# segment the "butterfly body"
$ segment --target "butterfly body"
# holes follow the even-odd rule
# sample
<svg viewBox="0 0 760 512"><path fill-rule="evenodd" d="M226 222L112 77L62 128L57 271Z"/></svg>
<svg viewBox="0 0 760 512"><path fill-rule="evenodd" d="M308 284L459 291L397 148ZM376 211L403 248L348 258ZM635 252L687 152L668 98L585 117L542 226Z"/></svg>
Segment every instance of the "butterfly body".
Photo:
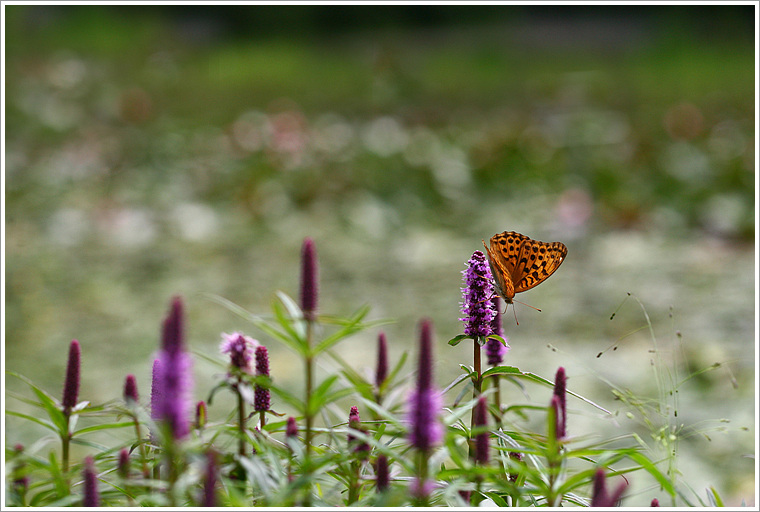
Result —
<svg viewBox="0 0 760 512"><path fill-rule="evenodd" d="M490 247L483 242L489 261L497 292L502 296L507 304L512 304L515 294L531 289L545 280L558 269L567 254L567 247L560 242L554 242L548 243L535 240L514 231L507 231L495 235L490 238Z"/></svg>

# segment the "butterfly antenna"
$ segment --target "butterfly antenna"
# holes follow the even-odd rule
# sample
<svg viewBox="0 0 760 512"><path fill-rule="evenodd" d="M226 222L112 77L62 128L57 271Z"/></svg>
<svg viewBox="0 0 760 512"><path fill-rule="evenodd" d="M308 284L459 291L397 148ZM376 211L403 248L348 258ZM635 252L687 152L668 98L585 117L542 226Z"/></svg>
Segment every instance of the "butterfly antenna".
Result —
<svg viewBox="0 0 760 512"><path fill-rule="evenodd" d="M539 312L543 311L540 309L530 305L523 302L519 301L513 299L514 302L517 302L526 306L530 307L535 310Z"/></svg>

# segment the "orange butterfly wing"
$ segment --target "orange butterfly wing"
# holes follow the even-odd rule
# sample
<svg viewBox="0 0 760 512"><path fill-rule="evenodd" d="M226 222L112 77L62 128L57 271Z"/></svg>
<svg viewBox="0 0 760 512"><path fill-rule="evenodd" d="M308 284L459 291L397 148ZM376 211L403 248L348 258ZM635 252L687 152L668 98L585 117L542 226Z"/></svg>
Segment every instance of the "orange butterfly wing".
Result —
<svg viewBox="0 0 760 512"><path fill-rule="evenodd" d="M490 247L486 248L492 272L499 292L507 303L511 303L515 294L531 289L545 280L558 269L567 254L567 249L565 245L559 242L548 243L534 240L517 232L505 232L494 235L490 240Z"/></svg>

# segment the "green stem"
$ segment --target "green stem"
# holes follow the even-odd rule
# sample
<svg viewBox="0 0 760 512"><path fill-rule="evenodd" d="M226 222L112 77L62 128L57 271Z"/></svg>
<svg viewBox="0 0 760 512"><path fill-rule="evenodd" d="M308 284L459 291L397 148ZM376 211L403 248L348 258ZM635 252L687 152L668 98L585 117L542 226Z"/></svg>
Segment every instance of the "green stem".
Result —
<svg viewBox="0 0 760 512"><path fill-rule="evenodd" d="M150 472L147 463L147 456L145 444L142 439L142 438L139 420L136 414L133 413L133 418L135 426L136 438L140 448L140 452L142 472L144 478L146 479L150 478Z"/></svg>
<svg viewBox="0 0 760 512"><path fill-rule="evenodd" d="M69 448L70 444L71 434L69 427L70 415L68 412L64 412L65 418L65 433L62 439L62 469L64 474L68 472L69 466Z"/></svg>
<svg viewBox="0 0 760 512"><path fill-rule="evenodd" d="M429 454L427 450L421 450L418 452L417 467L417 476L418 480L417 483L421 489L424 488L427 479ZM429 497L425 495L413 498L415 499L414 507L425 507L429 505Z"/></svg>
<svg viewBox="0 0 760 512"><path fill-rule="evenodd" d="M167 435L166 438L165 449L165 453L168 469L168 484L167 493L168 503L170 507L176 507L175 486L179 473L176 460L174 446L174 441L171 437L171 435Z"/></svg>
<svg viewBox="0 0 760 512"><path fill-rule="evenodd" d="M306 335L305 379L306 377L305 402L305 459L304 461L305 473L310 473L311 469L311 461L313 417L312 404L314 360L312 352L313 328L313 319L307 316ZM310 506L311 498L310 485L307 484L306 492L303 502L303 506Z"/></svg>
<svg viewBox="0 0 760 512"><path fill-rule="evenodd" d="M476 338L473 342L474 352L473 350L474 371L476 376L472 379L473 387L473 399L477 399L482 393L482 378L481 355L481 346ZM470 438L469 447L469 455L471 459L474 459L475 453L474 440ZM475 407L472 408L471 415L471 430L475 425Z"/></svg>
<svg viewBox="0 0 760 512"><path fill-rule="evenodd" d="M490 377L492 381L492 386L495 390L494 396L493 398L494 410L499 412L492 412L496 425L501 425L501 419L502 421L501 412L500 380L500 376L497 374Z"/></svg>
<svg viewBox="0 0 760 512"><path fill-rule="evenodd" d="M347 501L346 505L351 505L357 501L359 497L359 477L360 465L361 465L359 461L353 460L355 461L351 461L351 480L349 484Z"/></svg>
<svg viewBox="0 0 760 512"><path fill-rule="evenodd" d="M238 427L239 431L238 448L238 453L240 457L245 456L245 425L246 421L245 410L245 403L240 388L242 385L242 380L238 377L237 387L238 409Z"/></svg>

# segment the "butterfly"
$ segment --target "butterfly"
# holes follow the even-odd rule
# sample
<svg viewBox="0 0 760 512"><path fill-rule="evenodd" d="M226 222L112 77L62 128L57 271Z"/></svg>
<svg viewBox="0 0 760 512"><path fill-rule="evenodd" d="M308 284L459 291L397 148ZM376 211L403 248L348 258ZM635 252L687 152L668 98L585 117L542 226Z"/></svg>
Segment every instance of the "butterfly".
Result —
<svg viewBox="0 0 760 512"><path fill-rule="evenodd" d="M483 240L497 292L504 299L507 304L512 304L515 294L531 289L544 281L556 271L564 260L567 254L567 248L562 242L554 242L548 243L535 240L514 231L507 231L494 235L490 239L490 249Z"/></svg>

